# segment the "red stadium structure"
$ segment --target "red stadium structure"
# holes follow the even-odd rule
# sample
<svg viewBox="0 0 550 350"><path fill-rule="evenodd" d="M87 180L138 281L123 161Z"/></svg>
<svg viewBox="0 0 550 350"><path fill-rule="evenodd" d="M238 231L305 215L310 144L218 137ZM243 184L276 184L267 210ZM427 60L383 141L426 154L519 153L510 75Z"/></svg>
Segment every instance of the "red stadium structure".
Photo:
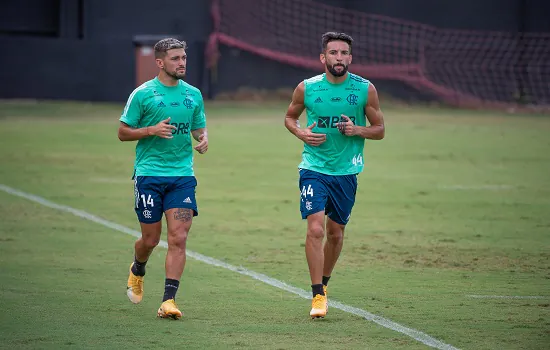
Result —
<svg viewBox="0 0 550 350"><path fill-rule="evenodd" d="M215 65L219 56L217 47L218 43L243 50L290 65L322 71L319 59L321 34L327 31L344 31L354 38L352 71L369 79L387 79L401 81L448 104L461 107L486 108L527 108L541 110L550 110L550 33L519 33L442 29L418 23L328 6L309 0L292 1L284 0L214 0L212 6L214 29L207 47L207 55L210 66Z"/></svg>

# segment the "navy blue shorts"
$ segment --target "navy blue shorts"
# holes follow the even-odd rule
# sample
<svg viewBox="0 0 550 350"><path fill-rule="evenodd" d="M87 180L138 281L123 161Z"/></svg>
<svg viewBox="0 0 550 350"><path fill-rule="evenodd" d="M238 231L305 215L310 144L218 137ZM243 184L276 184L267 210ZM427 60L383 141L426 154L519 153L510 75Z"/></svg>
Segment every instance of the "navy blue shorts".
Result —
<svg viewBox="0 0 550 350"><path fill-rule="evenodd" d="M355 200L357 185L357 175L327 175L305 169L300 169L299 187L301 198L300 208L302 219L306 219L310 215L322 211L331 219L340 224L345 225L348 223Z"/></svg>
<svg viewBox="0 0 550 350"><path fill-rule="evenodd" d="M186 208L194 210L193 216L198 216L198 211L195 196L195 190L197 183L195 176L169 176L165 177L157 176L136 176L134 180L135 210L139 221L143 223L155 223L161 220L164 212L169 209L176 208Z"/></svg>

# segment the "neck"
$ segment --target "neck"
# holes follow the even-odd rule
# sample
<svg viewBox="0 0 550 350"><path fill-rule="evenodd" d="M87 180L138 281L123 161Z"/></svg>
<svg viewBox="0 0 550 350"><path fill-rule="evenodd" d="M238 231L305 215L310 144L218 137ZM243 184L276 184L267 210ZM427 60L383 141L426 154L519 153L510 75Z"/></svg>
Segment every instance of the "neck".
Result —
<svg viewBox="0 0 550 350"><path fill-rule="evenodd" d="M331 83L335 84L339 84L345 82L348 76L349 72L346 72L343 76L337 77L331 74L330 72L326 71L326 79Z"/></svg>
<svg viewBox="0 0 550 350"><path fill-rule="evenodd" d="M162 70L161 70L158 75L158 78L160 82L164 85L169 86L174 86L178 85L179 81L179 79L174 78Z"/></svg>

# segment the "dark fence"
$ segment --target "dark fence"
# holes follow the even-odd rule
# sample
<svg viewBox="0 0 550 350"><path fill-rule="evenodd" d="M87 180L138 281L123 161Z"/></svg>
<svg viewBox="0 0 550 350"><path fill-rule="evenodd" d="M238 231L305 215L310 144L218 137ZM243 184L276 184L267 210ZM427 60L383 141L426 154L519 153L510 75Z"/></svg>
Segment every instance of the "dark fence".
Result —
<svg viewBox="0 0 550 350"><path fill-rule="evenodd" d="M135 40L136 36L145 35L161 37L172 35L184 38L188 42L189 67L187 81L203 90L207 97L245 87L267 89L292 88L302 79L317 73L316 69L309 69L282 63L229 45L219 45L219 58L214 72L207 69L205 50L210 34L215 30L212 12L212 2L204 0L160 0L156 1L134 0L8 0L0 3L0 44L2 48L0 75L0 98L38 98L98 101L124 101L137 83L138 59L140 42ZM359 14L380 15L442 28L513 33L550 32L550 0L466 0L453 2L436 0L338 0L317 0L318 4L333 6ZM406 99L429 99L433 97L397 80L382 79L374 80L382 91ZM272 1L275 6L291 6L299 0ZM342 23L342 28L326 28L353 31L353 17L349 23ZM518 50L526 49L522 45L522 35L518 34ZM235 21L239 20L239 9L235 9ZM523 66L520 53L517 65ZM312 34L319 39L321 32ZM307 20L303 26L307 32ZM518 88L521 95L521 83Z"/></svg>

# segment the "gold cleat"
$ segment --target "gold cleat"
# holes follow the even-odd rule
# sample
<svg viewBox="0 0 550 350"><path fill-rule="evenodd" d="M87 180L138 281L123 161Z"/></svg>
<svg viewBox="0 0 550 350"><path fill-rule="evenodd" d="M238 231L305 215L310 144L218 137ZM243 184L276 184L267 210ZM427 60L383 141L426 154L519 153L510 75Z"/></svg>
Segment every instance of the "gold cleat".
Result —
<svg viewBox="0 0 550 350"><path fill-rule="evenodd" d="M312 303L312 308L310 312L310 316L313 318L324 318L327 313L328 307L327 297L323 295L318 294L313 298Z"/></svg>
<svg viewBox="0 0 550 350"><path fill-rule="evenodd" d="M178 308L176 304L174 299L170 299L163 302L157 312L157 316L161 318L171 318L175 320L176 320L180 319L183 315L183 314Z"/></svg>
<svg viewBox="0 0 550 350"><path fill-rule="evenodd" d="M132 270L133 262L130 266L130 270L128 279L127 288L127 295L131 302L135 304L140 303L143 297L143 276L137 276L133 274Z"/></svg>

